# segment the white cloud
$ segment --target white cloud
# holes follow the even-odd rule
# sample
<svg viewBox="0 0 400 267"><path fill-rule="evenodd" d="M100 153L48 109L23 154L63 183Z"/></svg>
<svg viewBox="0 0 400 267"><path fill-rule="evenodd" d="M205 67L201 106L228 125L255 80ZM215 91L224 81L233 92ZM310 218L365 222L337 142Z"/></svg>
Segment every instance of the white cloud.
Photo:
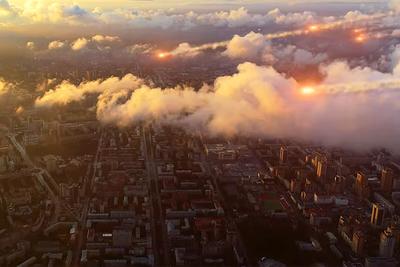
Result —
<svg viewBox="0 0 400 267"><path fill-rule="evenodd" d="M293 45L274 45L266 36L259 33L251 32L244 36L235 35L226 45L226 49L222 54L230 58L251 61L268 63L269 64L276 62L278 60L282 60L289 61L295 64L302 65L311 65L318 64L326 60L329 57L323 53L313 53L304 49L298 48Z"/></svg>
<svg viewBox="0 0 400 267"><path fill-rule="evenodd" d="M390 0L390 4L391 8L393 8L394 11L400 13L400 1L398 0Z"/></svg>
<svg viewBox="0 0 400 267"><path fill-rule="evenodd" d="M74 41L71 45L71 49L75 51L78 51L86 48L89 43L89 40L83 37L81 38L79 38Z"/></svg>
<svg viewBox="0 0 400 267"><path fill-rule="evenodd" d="M53 41L48 44L48 49L51 50L55 50L63 48L66 46L65 42L57 40Z"/></svg>
<svg viewBox="0 0 400 267"><path fill-rule="evenodd" d="M331 23L343 19L347 20L368 19L369 15L363 14L358 11L350 12L343 17L319 16L315 13L310 11L284 13L278 9L274 9L269 11L265 10L255 13L249 11L243 7L226 11L222 11L203 13L197 13L193 11L184 13L166 9L162 10L145 9L141 10L125 8L109 9L104 10L97 8L91 10L87 10L75 4L74 5L46 0L27 0L16 8L12 8L8 5L0 6L0 10L7 14L12 12L13 16L18 17L20 22L14 21L22 25L35 24L35 23L43 25L45 23L55 24L78 25L88 27L96 27L100 25L114 25L132 28L155 28L181 30L187 30L197 26L226 27L261 27L274 24L283 25L299 26L302 27L311 23ZM9 3L3 0L4 3Z"/></svg>
<svg viewBox="0 0 400 267"><path fill-rule="evenodd" d="M17 14L15 9L11 6L7 0L0 0L0 20L3 19L9 19L16 16Z"/></svg>
<svg viewBox="0 0 400 267"><path fill-rule="evenodd" d="M0 77L0 97L8 93L14 86L14 85L10 83L5 81L4 79Z"/></svg>
<svg viewBox="0 0 400 267"><path fill-rule="evenodd" d="M91 38L92 40L93 41L99 43L110 43L119 42L121 41L119 37L117 36L109 36L99 35L95 35Z"/></svg>
<svg viewBox="0 0 400 267"><path fill-rule="evenodd" d="M384 73L365 67L351 68L344 62L336 62L322 68L325 77L321 84L315 86L316 93L312 95L301 95L301 84L279 73L271 67L263 67L250 63L239 64L237 74L217 78L212 86L206 87L198 91L188 87L166 88L157 88L132 75L128 75L121 79L114 78L86 83L75 86L66 81L36 100L36 106L49 106L83 100L88 94L98 94L97 117L103 123L126 126L143 121L149 121L182 127L188 131L202 131L207 134L213 135L293 138L303 140L323 142L328 145L344 145L355 148L369 148L380 146L400 151L400 122L396 116L400 111L400 72Z"/></svg>
<svg viewBox="0 0 400 267"><path fill-rule="evenodd" d="M394 37L400 37L400 29L397 29L393 30L391 35Z"/></svg>
<svg viewBox="0 0 400 267"><path fill-rule="evenodd" d="M125 50L127 53L136 55L137 54L147 54L152 53L155 48L151 45L149 44L145 44L145 43L143 44L137 44L126 47Z"/></svg>
<svg viewBox="0 0 400 267"><path fill-rule="evenodd" d="M70 46L73 51L80 51L86 49L94 49L101 50L108 49L113 45L118 44L122 41L121 40L118 36L110 36L97 34L89 38L83 37L78 38L70 43ZM49 43L48 48L48 49L52 50L57 49L64 48L67 42L65 42L56 40Z"/></svg>
<svg viewBox="0 0 400 267"><path fill-rule="evenodd" d="M329 57L324 53L322 53L314 54L309 51L302 49L295 49L293 55L293 60L295 64L302 65L313 65L318 64L326 60Z"/></svg>
<svg viewBox="0 0 400 267"><path fill-rule="evenodd" d="M259 58L263 52L271 46L271 44L265 37L265 36L259 33L250 32L246 35L242 37L243 36L236 35L229 41L226 50L222 53L232 58L251 59Z"/></svg>
<svg viewBox="0 0 400 267"><path fill-rule="evenodd" d="M26 47L30 50L34 50L35 48L35 43L31 41L30 41L26 43Z"/></svg>
<svg viewBox="0 0 400 267"><path fill-rule="evenodd" d="M18 14L23 24L46 23L62 23L75 25L80 24L86 23L91 21L92 17L87 11L76 5L66 5L52 1L42 0L28 0L24 2L23 6L20 6Z"/></svg>
<svg viewBox="0 0 400 267"><path fill-rule="evenodd" d="M102 93L107 90L112 90L113 88L122 89L134 87L138 84L142 84L144 82L142 80L132 75L127 75L121 79L114 77L109 78L105 80L100 80L85 82L77 86L65 81L55 87L55 88L45 92L43 96L37 99L35 103L37 107L47 107L55 105L65 105L74 102L80 101L84 99L87 95L91 94Z"/></svg>

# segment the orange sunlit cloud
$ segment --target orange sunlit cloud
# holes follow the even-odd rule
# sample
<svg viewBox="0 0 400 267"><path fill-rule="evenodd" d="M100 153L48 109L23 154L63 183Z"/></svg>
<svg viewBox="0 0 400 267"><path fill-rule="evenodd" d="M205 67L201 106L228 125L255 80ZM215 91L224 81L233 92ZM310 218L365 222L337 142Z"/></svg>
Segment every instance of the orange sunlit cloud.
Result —
<svg viewBox="0 0 400 267"><path fill-rule="evenodd" d="M355 41L359 43L362 43L366 41L366 36L364 35L359 35L355 37Z"/></svg>
<svg viewBox="0 0 400 267"><path fill-rule="evenodd" d="M356 33L361 33L365 31L365 30L361 28L360 28L353 29L353 32Z"/></svg>
<svg viewBox="0 0 400 267"><path fill-rule="evenodd" d="M157 56L159 59L163 59L170 56L170 53L162 52L161 52L157 54Z"/></svg>
<svg viewBox="0 0 400 267"><path fill-rule="evenodd" d="M303 95L311 95L315 93L316 91L314 87L310 86L305 86L300 89L300 93Z"/></svg>
<svg viewBox="0 0 400 267"><path fill-rule="evenodd" d="M321 28L317 25L310 25L308 28L309 31L314 32L321 30L319 29Z"/></svg>

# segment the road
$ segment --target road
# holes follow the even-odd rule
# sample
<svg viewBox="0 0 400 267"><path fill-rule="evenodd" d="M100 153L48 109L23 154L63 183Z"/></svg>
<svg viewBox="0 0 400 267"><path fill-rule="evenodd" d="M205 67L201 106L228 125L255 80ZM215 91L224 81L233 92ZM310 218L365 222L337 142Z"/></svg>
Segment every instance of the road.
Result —
<svg viewBox="0 0 400 267"><path fill-rule="evenodd" d="M87 188L87 193L89 194L85 199L83 206L82 211L80 218L80 222L81 228L78 232L77 243L74 250L73 257L73 266L79 266L80 257L80 253L82 249L85 237L86 229L86 223L89 206L93 189L96 172L101 153L104 134L104 130L101 130L100 137L98 143L96 154L93 162L92 167L91 173L85 178L89 179L85 181Z"/></svg>
<svg viewBox="0 0 400 267"><path fill-rule="evenodd" d="M157 166L155 161L151 137L148 127L143 127L142 129L144 152L145 152L146 168L148 173L150 189L150 197L152 205L153 247L155 258L156 266L171 266L170 262L169 247L167 232L165 221L163 214L159 188L158 183Z"/></svg>
<svg viewBox="0 0 400 267"><path fill-rule="evenodd" d="M48 184L45 180L44 175L48 176L51 181L52 179L54 184L55 183L50 174L45 170L41 168L36 166L30 158L25 149L16 139L14 134L9 134L8 137L12 144L17 150L20 154L26 165L30 168L34 170L32 173L37 179L41 185L45 187L48 192L51 199L54 204L55 208L52 218L50 223L56 223L61 211L61 204L62 204L56 194L58 193L58 185L55 187L57 191L56 193L53 190Z"/></svg>
<svg viewBox="0 0 400 267"><path fill-rule="evenodd" d="M20 154L24 161L27 165L29 167L34 168L35 166L30 158L26 152L25 148L16 140L15 135L16 134L9 134L8 137L11 142L13 145L17 150Z"/></svg>

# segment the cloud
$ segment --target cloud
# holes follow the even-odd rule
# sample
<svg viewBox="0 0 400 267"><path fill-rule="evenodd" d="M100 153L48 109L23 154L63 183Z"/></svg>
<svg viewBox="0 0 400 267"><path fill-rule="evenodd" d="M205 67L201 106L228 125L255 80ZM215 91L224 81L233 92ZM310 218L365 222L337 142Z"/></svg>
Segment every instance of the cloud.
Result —
<svg viewBox="0 0 400 267"><path fill-rule="evenodd" d="M301 12L283 13L278 8L271 10L266 13L257 14L251 13L244 7L237 8L239 9L205 14L199 14L191 13L191 17L195 18L197 22L196 24L211 25L230 27L257 26L264 26L269 24L286 25L299 25L301 26L317 22L331 22L336 18L332 17L319 17L316 13L308 11Z"/></svg>
<svg viewBox="0 0 400 267"><path fill-rule="evenodd" d="M152 53L155 48L152 45L148 44L134 44L136 45L132 45L125 48L124 50L129 54L137 55L138 54L147 54Z"/></svg>
<svg viewBox="0 0 400 267"><path fill-rule="evenodd" d="M31 41L30 41L26 43L26 47L30 50L34 50L35 48L35 43Z"/></svg>
<svg viewBox="0 0 400 267"><path fill-rule="evenodd" d="M89 43L89 40L85 38L81 37L83 38L79 38L72 43L71 45L71 49L75 51L81 50L86 48Z"/></svg>
<svg viewBox="0 0 400 267"><path fill-rule="evenodd" d="M15 111L16 114L19 115L25 112L25 110L23 106L19 106Z"/></svg>
<svg viewBox="0 0 400 267"><path fill-rule="evenodd" d="M239 64L236 74L217 78L212 86L206 86L197 91L190 87L158 88L132 75L127 75L121 79L115 78L83 83L77 86L65 82L36 100L36 106L43 107L83 100L88 94L98 94L97 109L97 117L102 123L118 125L122 127L145 121L182 127L188 131L199 131L211 135L264 137L273 138L291 138L302 140L321 142L327 145L343 145L357 149L363 148L384 147L400 151L400 122L396 116L400 110L400 73L395 71L391 73L384 73L365 67L351 68L346 62L337 62L321 67L324 77L319 85L315 85L316 93L311 95L302 95L300 89L303 85L269 67L258 66L252 63Z"/></svg>
<svg viewBox="0 0 400 267"><path fill-rule="evenodd" d="M327 84L337 84L340 80L340 83L347 83L351 84L355 82L355 81L372 82L392 79L394 75L393 73L383 73L379 71L372 69L368 67L359 67L351 68L346 62L341 61L335 62L326 66L321 67L322 71L325 76L324 82Z"/></svg>
<svg viewBox="0 0 400 267"><path fill-rule="evenodd" d="M102 35L98 34L89 38L83 37L78 38L70 43L70 46L73 51L80 51L86 49L94 49L101 50L107 48L111 45L116 44L120 44L121 40L118 36L114 36ZM66 46L67 42L59 41L60 40L56 40L49 43L48 48L49 50L53 50L62 48Z"/></svg>
<svg viewBox="0 0 400 267"><path fill-rule="evenodd" d="M231 58L250 59L260 58L262 53L270 47L271 47L271 43L265 37L265 36L259 33L250 32L246 35L242 37L243 36L235 35L228 43L226 49L223 54Z"/></svg>
<svg viewBox="0 0 400 267"><path fill-rule="evenodd" d="M145 9L141 10L125 8L121 8L106 10L98 8L91 10L87 10L77 5L72 5L59 3L47 0L26 0L24 4L12 9L8 4L3 4L3 9L13 13L19 20L14 22L21 25L46 24L55 24L76 25L88 27L95 27L108 25L121 26L125 28L149 28L172 29L181 31L185 31L193 28L205 26L210 27L226 27L230 28L247 27L261 27L273 25L278 25L302 27L311 23L332 23L341 19L353 20L360 19L369 19L369 15L363 14L358 11L348 13L344 18L329 16L318 16L316 13L308 11L283 13L280 9L276 9L254 13L250 12L243 6L233 10L202 13L198 13L191 11L185 13L167 9Z"/></svg>
<svg viewBox="0 0 400 267"><path fill-rule="evenodd" d="M293 53L293 62L298 65L313 65L318 64L324 61L328 58L327 54L323 53L314 54L309 51L302 49L295 49Z"/></svg>
<svg viewBox="0 0 400 267"><path fill-rule="evenodd" d="M81 101L88 95L93 94L97 94L102 93L107 90L113 90L113 88L117 88L120 90L127 88L135 87L136 84L141 84L144 82L135 76L130 74L121 79L114 77L109 78L105 80L99 80L81 83L79 86L76 86L67 81L64 81L53 89L45 92L43 96L35 100L35 105L38 107L50 107L56 105L66 105L72 102L76 102Z"/></svg>
<svg viewBox="0 0 400 267"><path fill-rule="evenodd" d="M67 17L83 17L87 15L89 13L86 10L77 5L72 5L74 6L67 7L63 9L63 14Z"/></svg>
<svg viewBox="0 0 400 267"><path fill-rule="evenodd" d="M55 50L63 48L66 46L65 42L57 40L53 41L51 41L48 45L48 49L51 50Z"/></svg>
<svg viewBox="0 0 400 267"><path fill-rule="evenodd" d="M400 29L397 29L393 30L391 35L394 37L395 37L399 38L400 36Z"/></svg>
<svg viewBox="0 0 400 267"><path fill-rule="evenodd" d="M119 42L121 41L119 37L117 36L111 36L99 35L95 35L91 38L92 40L93 41L99 43L110 43Z"/></svg>
<svg viewBox="0 0 400 267"><path fill-rule="evenodd" d="M17 14L15 9L11 6L7 0L0 0L0 21L3 17L3 19L9 19L16 16Z"/></svg>
<svg viewBox="0 0 400 267"><path fill-rule="evenodd" d="M388 14L379 12L372 14L367 14L357 11L351 11L340 17L325 17L313 20L308 16L299 16L297 13L283 16L279 10L273 10L268 14L273 14L275 23L281 22L282 23L301 25L301 27L286 31L280 31L262 35L258 33L251 32L243 37L236 35L230 40L201 44L203 45L193 46L187 43L182 47L176 48L169 53L176 56L181 56L190 55L194 53L199 54L205 50L227 48L226 55L239 58L247 58L248 54L251 57L259 53L266 47L266 41L276 40L300 36L310 36L336 29L342 29L342 30L367 27L375 31L381 28L386 30L395 27L399 24L400 18L396 15L390 12ZM369 37L376 36L377 40L385 35L382 33L369 36ZM303 50L297 53L302 53L297 55L299 60L305 55ZM321 61L324 55L319 55L320 59L315 62ZM301 19L304 23L298 23ZM246 47L247 44L252 47ZM366 37L369 34L365 33ZM276 18L282 18L279 20ZM314 29L310 27L315 27ZM232 47L227 47L229 45Z"/></svg>
<svg viewBox="0 0 400 267"><path fill-rule="evenodd" d="M191 16L197 20L201 24L208 25L213 24L219 26L235 27L250 26L261 26L273 22L273 18L268 16L268 14L264 15L254 15L250 14L246 8L241 7L235 10L215 12L216 13L203 14L199 15L192 13Z"/></svg>
<svg viewBox="0 0 400 267"><path fill-rule="evenodd" d="M26 0L22 6L18 6L18 16L20 20L19 23L25 25L29 24L42 23L64 24L71 25L82 25L89 22L94 22L91 14L84 9L76 5L66 5L59 3L51 1L45 0Z"/></svg>
<svg viewBox="0 0 400 267"><path fill-rule="evenodd" d="M185 42L186 43L181 43L176 47L172 53L178 55L182 57L188 57L188 58L197 56L198 55L202 52L193 48L189 43Z"/></svg>
<svg viewBox="0 0 400 267"><path fill-rule="evenodd" d="M390 7L396 12L400 13L400 1L396 0L390 0Z"/></svg>
<svg viewBox="0 0 400 267"><path fill-rule="evenodd" d="M3 96L9 92L14 86L12 83L7 82L2 78L0 76L0 97Z"/></svg>
<svg viewBox="0 0 400 267"><path fill-rule="evenodd" d="M390 56L391 64L393 71L393 73L398 74L400 75L400 43L393 48L393 51Z"/></svg>
<svg viewBox="0 0 400 267"><path fill-rule="evenodd" d="M320 22L330 22L334 20L335 19L334 17L330 17L320 18L313 12L306 11L299 13L289 13L285 14L283 13L278 9L274 9L269 12L268 15L273 18L273 19L276 24L293 25L299 25L301 26L311 24L316 22L320 19Z"/></svg>
<svg viewBox="0 0 400 267"><path fill-rule="evenodd" d="M232 59L238 59L256 62L261 62L271 64L279 60L284 61L288 61L298 65L315 65L325 61L328 57L325 53L319 53L315 54L304 49L298 48L296 46L292 45L273 44L266 36L259 33L250 32L244 36L235 35L226 45L226 50L222 54Z"/></svg>

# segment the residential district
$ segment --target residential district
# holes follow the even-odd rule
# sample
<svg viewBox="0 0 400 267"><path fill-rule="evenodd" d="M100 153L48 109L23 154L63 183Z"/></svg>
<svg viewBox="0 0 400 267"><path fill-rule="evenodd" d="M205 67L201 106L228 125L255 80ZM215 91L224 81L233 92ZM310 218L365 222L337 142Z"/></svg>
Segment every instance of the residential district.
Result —
<svg viewBox="0 0 400 267"><path fill-rule="evenodd" d="M288 140L239 138L212 138L199 134L189 134L180 129L147 124L122 129L101 125L93 118L67 118L63 116L50 120L42 117L35 111L25 111L23 116L4 116L8 120L2 120L0 139L0 266L100 266L104 267L135 266L303 266L384 267L399 266L400 254L400 158L383 150L356 152L340 148L326 148L316 144L306 144Z"/></svg>

